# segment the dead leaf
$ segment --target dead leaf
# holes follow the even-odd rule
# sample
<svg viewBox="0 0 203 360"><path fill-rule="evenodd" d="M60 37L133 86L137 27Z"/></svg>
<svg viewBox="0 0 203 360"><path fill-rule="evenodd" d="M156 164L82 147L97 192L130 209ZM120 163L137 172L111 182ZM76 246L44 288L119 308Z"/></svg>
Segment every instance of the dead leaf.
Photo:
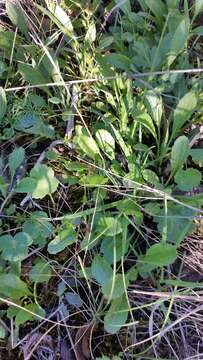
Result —
<svg viewBox="0 0 203 360"><path fill-rule="evenodd" d="M75 337L75 351L76 359L79 360L86 360L91 359L90 342L90 335L93 328L94 324L87 324L78 329L78 330Z"/></svg>

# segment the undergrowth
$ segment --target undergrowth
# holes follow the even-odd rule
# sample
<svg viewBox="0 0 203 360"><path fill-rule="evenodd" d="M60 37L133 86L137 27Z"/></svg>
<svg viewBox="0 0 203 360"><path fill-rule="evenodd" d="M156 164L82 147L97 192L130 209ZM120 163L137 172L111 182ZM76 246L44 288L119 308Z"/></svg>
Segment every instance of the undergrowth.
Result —
<svg viewBox="0 0 203 360"><path fill-rule="evenodd" d="M27 359L161 359L203 359L202 328L202 215L203 193L202 176L203 156L202 141L203 137L202 122L203 97L202 82L202 0L75 1L71 0L57 1L51 0L39 1L8 0L0 2L0 118L1 140L0 175L0 303L0 355L2 359L22 358Z"/></svg>

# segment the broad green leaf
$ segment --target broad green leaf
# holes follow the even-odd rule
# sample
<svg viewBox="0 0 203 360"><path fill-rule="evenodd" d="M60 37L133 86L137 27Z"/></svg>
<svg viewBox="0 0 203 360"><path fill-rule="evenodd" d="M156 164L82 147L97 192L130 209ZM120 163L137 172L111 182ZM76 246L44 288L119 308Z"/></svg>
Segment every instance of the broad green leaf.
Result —
<svg viewBox="0 0 203 360"><path fill-rule="evenodd" d="M18 147L20 148L16 148L9 156L8 165L9 163L9 168L11 176L12 178L14 175L16 170L22 163L24 159L25 155L25 151L23 147Z"/></svg>
<svg viewBox="0 0 203 360"><path fill-rule="evenodd" d="M115 2L120 9L124 12L124 14L128 15L131 11L131 4L130 0L120 1L122 0L115 0Z"/></svg>
<svg viewBox="0 0 203 360"><path fill-rule="evenodd" d="M112 239L112 237L105 237L102 241L101 245L100 250L103 254L106 260L111 264L113 264L115 260L117 263L121 258L121 257L125 255L125 254L128 250L129 244L129 239L124 239L122 235L120 233L119 235L114 238L116 239ZM114 259L114 255L115 253L115 257Z"/></svg>
<svg viewBox="0 0 203 360"><path fill-rule="evenodd" d="M38 259L35 264L36 265L33 265L31 270L29 273L29 277L33 282L38 283L49 282L50 279L52 274L51 268L48 262L42 259Z"/></svg>
<svg viewBox="0 0 203 360"><path fill-rule="evenodd" d="M22 76L23 76L24 80L28 82L32 85L45 84L51 82L51 80L50 78L46 78L38 69L37 67L32 67L31 65L23 63L21 63L18 65L18 69ZM42 86L41 88L49 94L49 92L48 88Z"/></svg>
<svg viewBox="0 0 203 360"><path fill-rule="evenodd" d="M186 161L189 154L189 141L187 137L183 135L176 139L176 140L172 148L171 155L171 169L173 174L174 174L179 170L181 169L183 165Z"/></svg>
<svg viewBox="0 0 203 360"><path fill-rule="evenodd" d="M0 295L4 297L9 298L16 300L20 299L21 297L25 297L26 295L30 295L30 292L26 284L19 278L16 275L12 274L4 274L0 275Z"/></svg>
<svg viewBox="0 0 203 360"><path fill-rule="evenodd" d="M41 199L47 195L50 194L54 193L57 189L59 181L55 178L54 173L54 171L49 167L43 164L38 164L31 170L30 175L30 177L36 181L36 185L35 189L31 192L32 197L35 198L39 198Z"/></svg>
<svg viewBox="0 0 203 360"><path fill-rule="evenodd" d="M118 203L117 207L120 212L128 216L134 216L135 218L135 223L139 225L141 225L143 221L143 215L139 207L133 200L129 199L123 199Z"/></svg>
<svg viewBox="0 0 203 360"><path fill-rule="evenodd" d="M65 292L65 298L68 302L69 304L74 306L78 308L82 306L83 302L80 296L79 295L79 294L72 292Z"/></svg>
<svg viewBox="0 0 203 360"><path fill-rule="evenodd" d="M89 25L87 32L85 36L85 40L89 42L91 44L95 41L96 37L96 27L94 23L93 23Z"/></svg>
<svg viewBox="0 0 203 360"><path fill-rule="evenodd" d="M42 317L45 317L45 311L35 303L31 303L24 306L24 307L19 309L19 308L14 306L10 306L8 310L7 309L7 314L8 318L15 318L15 322L16 326L19 326L29 321L36 320L34 319L39 320L39 318L34 316L32 313L34 313Z"/></svg>
<svg viewBox="0 0 203 360"><path fill-rule="evenodd" d="M199 167L203 167L203 149L201 148L194 148L196 149L191 149L189 150L189 154L192 158L193 161L197 164L198 164Z"/></svg>
<svg viewBox="0 0 203 360"><path fill-rule="evenodd" d="M142 113L144 114L141 114L136 117L135 116L135 121L139 123L145 127L145 128L149 130L149 131L153 136L156 140L157 138L157 136L155 127L152 119L150 115L148 114ZM160 107L160 111L158 115L158 110L157 108L157 113L154 112L154 114L156 121L161 121L161 109ZM152 116L152 110L149 104L149 99L150 101L151 97L149 98L148 96L148 104L147 106L149 113L150 111Z"/></svg>
<svg viewBox="0 0 203 360"><path fill-rule="evenodd" d="M111 305L104 318L104 325L105 329L108 333L113 334L117 333L120 329L126 322L128 317L129 307L128 302L125 295L123 295L123 296L119 298L112 301Z"/></svg>
<svg viewBox="0 0 203 360"><path fill-rule="evenodd" d="M88 134L87 130L83 128L78 126L76 130L77 133L78 131L78 136L76 133L76 138L75 138L78 145L81 149L86 155L94 160L101 156L100 155L100 151L98 146L94 139Z"/></svg>
<svg viewBox="0 0 203 360"><path fill-rule="evenodd" d="M128 288L129 282L127 278L125 278L125 285L124 282L123 275L121 274L116 274L116 275L111 277L108 281L103 284L102 288L102 292L104 295L106 299L114 299L118 298L123 295L125 291L125 287Z"/></svg>
<svg viewBox="0 0 203 360"><path fill-rule="evenodd" d="M156 18L157 20L157 24L160 26L162 26L163 22L164 18L163 20L164 14L168 13L167 12L167 10L166 6L162 0L145 0L145 3L149 8Z"/></svg>
<svg viewBox="0 0 203 360"><path fill-rule="evenodd" d="M160 125L163 112L163 108L162 97L159 95L153 90L148 90L145 95L145 105L151 117L159 129ZM148 121L148 127L150 127L152 132L154 133L154 131L153 127L151 127L149 123L149 119L146 119L145 122Z"/></svg>
<svg viewBox="0 0 203 360"><path fill-rule="evenodd" d="M4 116L6 113L7 107L7 103L6 94L3 88L1 86L0 88L0 122L4 117Z"/></svg>
<svg viewBox="0 0 203 360"><path fill-rule="evenodd" d="M112 36L105 36L101 38L99 43L99 47L100 49L104 49L110 46L114 41L114 37Z"/></svg>
<svg viewBox="0 0 203 360"><path fill-rule="evenodd" d="M198 26L200 27L196 27L196 28L192 30L192 34L199 35L199 36L203 36L203 26Z"/></svg>
<svg viewBox="0 0 203 360"><path fill-rule="evenodd" d="M66 225L62 227L58 234L48 245L48 252L51 254L56 254L62 251L67 247L74 243L77 239L77 234L72 224L68 224L68 222Z"/></svg>
<svg viewBox="0 0 203 360"><path fill-rule="evenodd" d="M22 179L18 184L15 189L16 192L19 193L29 193L31 194L35 189L37 185L37 181L35 179L28 177L26 177Z"/></svg>
<svg viewBox="0 0 203 360"><path fill-rule="evenodd" d="M188 37L189 37L189 30L190 28L189 19L185 16L180 22L175 31L172 38L170 48L169 54L167 60L167 64L169 68L175 60L178 55L183 51L186 45Z"/></svg>
<svg viewBox="0 0 203 360"><path fill-rule="evenodd" d="M47 138L53 138L54 136L54 129L52 125L45 124L39 115L39 114L31 112L32 113L29 112L17 118L14 124L14 128L19 131L25 132L29 134L39 135L39 136Z"/></svg>
<svg viewBox="0 0 203 360"><path fill-rule="evenodd" d="M92 276L94 277L99 284L103 285L112 277L113 273L113 271L108 261L104 258L100 256L95 256L92 262L91 269Z"/></svg>
<svg viewBox="0 0 203 360"><path fill-rule="evenodd" d="M28 234L22 232L18 232L13 238L11 235L4 235L0 237L0 250L2 253L1 255L3 259L11 261L18 261L22 260L27 256L28 252L28 246L32 244L33 240L32 239Z"/></svg>
<svg viewBox="0 0 203 360"><path fill-rule="evenodd" d="M116 217L112 217L103 215L103 216L100 217L98 222L97 225L97 231L98 233L102 232L101 233L105 231L105 236L112 236L112 237L122 232L122 226L120 221Z"/></svg>
<svg viewBox="0 0 203 360"><path fill-rule="evenodd" d="M176 246L169 244L164 243L160 243L158 244L152 245L148 250L145 257L144 256L144 261L153 265L161 267L171 264L175 261L178 255L177 253Z"/></svg>
<svg viewBox="0 0 203 360"><path fill-rule="evenodd" d="M173 120L173 128L172 132L174 138L175 137L184 124L187 122L196 109L198 101L197 96L193 91L192 91L188 93L182 98L181 98L174 111Z"/></svg>
<svg viewBox="0 0 203 360"><path fill-rule="evenodd" d="M203 11L203 0L195 0L194 16L195 17L200 14L201 11Z"/></svg>
<svg viewBox="0 0 203 360"><path fill-rule="evenodd" d="M126 143L123 139L119 131L111 124L111 127L113 131L115 138L117 141L117 142L125 155L127 157L131 155L131 151L129 147L128 147Z"/></svg>
<svg viewBox="0 0 203 360"><path fill-rule="evenodd" d="M201 173L197 169L189 168L185 170L179 170L175 175L174 179L177 184L178 184L178 188L183 191L189 191L193 189L194 187L199 186L201 179Z"/></svg>
<svg viewBox="0 0 203 360"><path fill-rule="evenodd" d="M84 185L89 186L95 186L102 185L106 184L109 180L108 178L98 174L93 174L91 175L83 176L80 181L80 184L86 186Z"/></svg>
<svg viewBox="0 0 203 360"><path fill-rule="evenodd" d="M145 169L144 171L143 169L142 175L145 181L155 186L158 186L156 185L160 184L159 178L155 172L149 169Z"/></svg>
<svg viewBox="0 0 203 360"><path fill-rule="evenodd" d="M176 11L179 5L180 0L167 0L167 5L169 9L176 9Z"/></svg>
<svg viewBox="0 0 203 360"><path fill-rule="evenodd" d="M24 12L20 4L20 2L16 2L15 0L6 0L6 10L9 18L14 25L19 28L22 33L27 37L28 37L28 31L29 31L25 13Z"/></svg>
<svg viewBox="0 0 203 360"><path fill-rule="evenodd" d="M95 134L97 142L100 148L106 155L109 159L114 160L115 158L115 141L111 134L107 130L103 129L98 129L100 130L97 130L96 134Z"/></svg>
<svg viewBox="0 0 203 360"><path fill-rule="evenodd" d="M49 167L43 164L38 164L30 171L30 176L25 178L20 181L16 188L16 192L20 192L24 193L27 192L31 194L33 198L37 198L41 199L45 197L47 195L49 195L56 191L58 186L58 181L54 176L54 171Z"/></svg>
<svg viewBox="0 0 203 360"><path fill-rule="evenodd" d="M182 206L175 204L168 204L167 215L165 219L165 210L160 208L155 211L154 217L154 221L158 223L158 230L160 234L164 234L163 233L166 223L166 218L167 220L167 228L166 241L178 245L183 241L186 235L192 233L195 228L193 221L191 220L197 213L193 210L189 209L184 206Z"/></svg>
<svg viewBox="0 0 203 360"><path fill-rule="evenodd" d="M36 211L31 213L29 218L23 223L22 228L23 232L28 234L32 237L33 241L34 244L45 245L46 243L46 239L51 236L54 229L52 224L49 222L47 213L46 213L42 211Z"/></svg>
<svg viewBox="0 0 203 360"><path fill-rule="evenodd" d="M137 268L131 267L130 270L127 271L125 275L127 280L129 281L133 281L135 282L137 280L138 274Z"/></svg>
<svg viewBox="0 0 203 360"><path fill-rule="evenodd" d="M58 97L52 97L48 99L48 103L49 102L53 104L60 104L61 103L61 99Z"/></svg>
<svg viewBox="0 0 203 360"><path fill-rule="evenodd" d="M126 71L128 71L130 70L131 62L130 58L126 56L127 55L112 53L114 54L106 55L105 58L107 62L107 63L113 66L118 69Z"/></svg>

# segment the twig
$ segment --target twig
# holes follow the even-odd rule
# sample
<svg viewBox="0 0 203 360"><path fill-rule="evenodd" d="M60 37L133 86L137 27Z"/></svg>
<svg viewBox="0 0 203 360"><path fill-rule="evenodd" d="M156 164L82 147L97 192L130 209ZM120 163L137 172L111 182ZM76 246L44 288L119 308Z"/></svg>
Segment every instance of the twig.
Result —
<svg viewBox="0 0 203 360"><path fill-rule="evenodd" d="M124 74L120 74L116 76L101 77L95 78L84 79L72 80L62 83L63 82L57 82L47 83L32 85L28 85L16 87L9 88L3 89L7 92L20 91L26 89L31 89L41 87L53 87L57 86L60 87L64 87L65 85L82 84L97 82L101 82L111 80L115 80L121 78L127 79L128 78L133 79L151 76L156 76L182 74L192 74L203 73L203 68L199 68L197 69L188 69L170 70L162 71L146 72L140 73Z"/></svg>

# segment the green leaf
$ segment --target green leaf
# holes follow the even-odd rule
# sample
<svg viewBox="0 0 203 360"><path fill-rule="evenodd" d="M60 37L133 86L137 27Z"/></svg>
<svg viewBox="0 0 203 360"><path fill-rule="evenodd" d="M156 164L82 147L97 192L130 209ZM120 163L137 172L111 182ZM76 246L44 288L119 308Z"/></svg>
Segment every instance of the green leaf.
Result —
<svg viewBox="0 0 203 360"><path fill-rule="evenodd" d="M121 257L125 255L125 254L128 250L129 244L129 239L124 239L122 235L120 233L119 235L114 238L116 239L112 239L112 237L105 237L102 241L101 245L100 250L103 254L106 260L111 264L113 264L115 260L117 263L121 258ZM114 259L114 255L115 253L115 257Z"/></svg>
<svg viewBox="0 0 203 360"><path fill-rule="evenodd" d="M198 282L186 281L178 279L164 279L164 280L160 282L165 284L176 287L176 286L189 289L198 289L203 288L203 282Z"/></svg>
<svg viewBox="0 0 203 360"><path fill-rule="evenodd" d="M96 186L106 184L109 180L108 178L98 174L93 174L91 175L83 176L80 181L80 184L86 186Z"/></svg>
<svg viewBox="0 0 203 360"><path fill-rule="evenodd" d="M77 293L71 292L67 292L63 295L65 295L65 299L67 300L69 304L74 306L78 308L82 306L83 302L81 298Z"/></svg>
<svg viewBox="0 0 203 360"><path fill-rule="evenodd" d="M6 336L6 332L5 328L1 325L0 326L0 339L4 339Z"/></svg>
<svg viewBox="0 0 203 360"><path fill-rule="evenodd" d="M126 157L130 156L131 155L131 151L122 137L119 131L111 124L111 128L112 128L114 134L117 141L117 142L121 148Z"/></svg>
<svg viewBox="0 0 203 360"><path fill-rule="evenodd" d="M31 303L26 305L22 308L22 306L20 309L14 306L10 306L8 310L7 309L7 314L8 318L15 318L15 322L16 326L19 326L29 321L35 320L35 316L31 313L35 313L35 314L40 316L45 317L45 311L35 303ZM37 318L36 316L36 320L39 320L38 316Z"/></svg>
<svg viewBox="0 0 203 360"><path fill-rule="evenodd" d="M76 134L77 133L75 138L78 145L81 149L86 155L94 160L99 158L100 156L100 151L98 146L94 139L88 133L86 129L85 129L80 126L78 126L76 130Z"/></svg>
<svg viewBox="0 0 203 360"><path fill-rule="evenodd" d="M31 191L31 193L32 197L37 199L37 198L41 199L47 195L54 193L57 189L59 181L55 178L54 173L54 171L49 167L43 164L38 164L31 170L30 175L30 177L36 181L36 185L35 189Z"/></svg>
<svg viewBox="0 0 203 360"><path fill-rule="evenodd" d="M125 275L127 280L130 281L136 282L135 281L137 280L138 274L137 268L135 268L131 267L130 270L127 271Z"/></svg>
<svg viewBox="0 0 203 360"><path fill-rule="evenodd" d="M152 134L155 139L157 139L157 136L155 127L152 119L150 115L148 114L143 113L135 117L135 121L139 123L145 127L147 129L148 129L151 134ZM161 121L161 117L159 120L159 116L161 116L161 109L160 107L160 111L158 115L158 110L156 115L156 113L154 113L155 119L157 121ZM151 112L152 109L151 108L148 102L148 105L145 105L148 107L148 111ZM147 102L149 100L149 96L148 98Z"/></svg>
<svg viewBox="0 0 203 360"><path fill-rule="evenodd" d="M200 14L201 11L203 11L203 0L195 0L195 3L194 16L195 17Z"/></svg>
<svg viewBox="0 0 203 360"><path fill-rule="evenodd" d="M99 49L104 49L110 46L114 41L114 37L112 36L103 36L100 40L99 45Z"/></svg>
<svg viewBox="0 0 203 360"><path fill-rule="evenodd" d="M158 186L156 185L160 184L159 178L155 172L149 169L145 169L142 173L142 175L145 181L155 186Z"/></svg>
<svg viewBox="0 0 203 360"><path fill-rule="evenodd" d="M53 126L44 123L38 114L31 112L32 113L27 113L17 118L14 124L14 128L19 131L25 132L29 134L39 135L39 136L47 138L53 138L54 134L54 130Z"/></svg>
<svg viewBox="0 0 203 360"><path fill-rule="evenodd" d="M18 147L20 148L16 148L9 156L8 165L9 163L9 168L11 176L12 177L13 177L17 168L21 165L23 161L25 156L25 152L23 147Z"/></svg>
<svg viewBox="0 0 203 360"><path fill-rule="evenodd" d="M117 333L120 329L126 322L128 317L129 307L128 302L125 295L123 295L123 296L119 298L112 301L111 305L104 318L104 326L105 328L108 333L113 334Z"/></svg>
<svg viewBox="0 0 203 360"><path fill-rule="evenodd" d="M163 112L163 108L162 97L159 95L153 90L150 90L146 92L145 97L145 105L151 117L159 129L160 125ZM155 130L151 126L151 131L154 133ZM149 119L148 119L145 120L146 121L148 120L148 128L150 125Z"/></svg>
<svg viewBox="0 0 203 360"><path fill-rule="evenodd" d="M115 0L115 2L119 8L123 11L125 15L128 15L131 11L131 2L130 0L126 0L125 2L119 0Z"/></svg>
<svg viewBox="0 0 203 360"><path fill-rule="evenodd" d="M37 182L36 180L29 177L25 177L27 178L23 178L18 184L15 189L16 192L19 193L30 193L30 194L34 191L37 186Z"/></svg>
<svg viewBox="0 0 203 360"><path fill-rule="evenodd" d="M4 116L6 113L7 107L7 103L6 94L3 88L1 86L0 88L0 122L4 117Z"/></svg>
<svg viewBox="0 0 203 360"><path fill-rule="evenodd" d="M148 0L144 2L149 8L156 18L157 20L157 24L160 26L162 26L163 22L163 15L167 13L167 9L166 6L162 0Z"/></svg>
<svg viewBox="0 0 203 360"><path fill-rule="evenodd" d="M153 245L148 249L146 256L144 257L144 261L148 263L156 266L161 267L171 264L175 261L178 255L177 253L176 246L169 244L164 243L161 243Z"/></svg>
<svg viewBox="0 0 203 360"><path fill-rule="evenodd" d="M191 168L187 168L189 169L183 170L182 169L177 172L174 178L176 183L178 184L178 188L183 191L189 191L193 189L193 187L199 186L201 179L201 174L198 170Z"/></svg>
<svg viewBox="0 0 203 360"><path fill-rule="evenodd" d="M113 217L103 215L103 216L100 217L98 222L97 225L97 231L98 233L103 232L105 232L105 236L112 236L112 237L122 232L122 226L118 219Z"/></svg>
<svg viewBox="0 0 203 360"><path fill-rule="evenodd" d="M49 282L50 278L51 278L52 274L51 268L48 262L42 259L38 259L35 264L32 268L29 274L30 279L34 282L37 283Z"/></svg>
<svg viewBox="0 0 203 360"><path fill-rule="evenodd" d="M184 124L188 121L196 109L198 101L197 96L194 92L190 91L192 92L187 93L183 98L181 98L174 111L173 121L173 125L172 136L175 137Z"/></svg>
<svg viewBox="0 0 203 360"><path fill-rule="evenodd" d="M104 295L106 299L114 299L118 298L124 294L125 290L125 286L126 286L126 290L128 288L129 284L129 282L127 278L125 278L125 284L124 283L123 275L121 274L116 274L115 276L113 275L108 281L103 284L102 288L102 292Z"/></svg>
<svg viewBox="0 0 203 360"><path fill-rule="evenodd" d="M187 137L185 136L179 136L181 137L177 138L172 148L171 157L171 165L172 173L174 174L179 170L180 170L183 165L187 159L187 158L189 154L189 141Z"/></svg>
<svg viewBox="0 0 203 360"><path fill-rule="evenodd" d="M29 31L27 22L24 11L23 10L20 4L20 3L17 2L13 0L6 0L6 10L9 18L14 25L19 28L22 33L27 37L28 37L28 31Z"/></svg>
<svg viewBox="0 0 203 360"><path fill-rule="evenodd" d="M118 54L114 53L113 54L105 55L105 60L106 58L107 63L113 66L118 69L125 70L123 71L128 71L130 70L131 62L130 58L122 54Z"/></svg>
<svg viewBox="0 0 203 360"><path fill-rule="evenodd" d="M25 178L20 181L16 188L16 192L29 193L31 194L33 198L37 198L41 199L45 197L47 195L49 195L56 191L58 186L58 181L54 176L54 171L49 167L43 164L38 164L31 170L30 175L30 177Z"/></svg>
<svg viewBox="0 0 203 360"><path fill-rule="evenodd" d="M26 295L30 295L30 292L26 284L19 278L16 275L12 274L2 274L4 275L0 275L0 295L6 297L6 298L10 298L16 300L20 299L21 297L25 297Z"/></svg>
<svg viewBox="0 0 203 360"><path fill-rule="evenodd" d="M167 5L169 9L173 9L177 10L177 9L179 5L180 0L167 0Z"/></svg>
<svg viewBox="0 0 203 360"><path fill-rule="evenodd" d="M164 209L160 209L155 212L154 217L154 221L158 223L158 230L160 234L163 234L164 229L166 225L166 219L167 221L167 234L166 241L179 245L184 239L186 235L192 233L195 228L193 221L191 220L197 213L193 210L189 209L184 206L182 206L175 204L168 204L167 216Z"/></svg>
<svg viewBox="0 0 203 360"><path fill-rule="evenodd" d="M99 284L103 285L112 277L113 273L113 271L111 267L106 259L100 256L95 256L92 262L91 269L92 276L94 277Z"/></svg>
<svg viewBox="0 0 203 360"><path fill-rule="evenodd" d="M106 130L104 129L98 129L95 135L96 137L96 139L100 148L106 155L110 160L114 160L115 158L115 141L111 134Z"/></svg>
<svg viewBox="0 0 203 360"><path fill-rule="evenodd" d="M2 253L2 258L6 260L13 261L18 261L22 260L27 256L28 252L28 246L32 244L32 238L27 234L22 232L18 232L13 238L11 235L4 235L0 237L0 250Z"/></svg>
<svg viewBox="0 0 203 360"><path fill-rule="evenodd" d="M21 63L18 65L18 69L25 81L29 82L32 85L36 85L45 84L51 82L51 78L49 77L44 76L44 74L36 67L32 67L31 65L23 63ZM49 95L50 94L48 89L49 88L41 86L43 87L39 87L42 89Z"/></svg>
<svg viewBox="0 0 203 360"><path fill-rule="evenodd" d="M69 223L66 223L59 232L57 236L49 243L48 248L48 252L51 254L56 254L62 251L68 246L69 246L74 243L77 239L77 234L73 227L73 225Z"/></svg>
<svg viewBox="0 0 203 360"><path fill-rule="evenodd" d="M53 229L53 225L49 222L47 213L46 213L42 211L36 211L31 213L30 217L23 223L22 228L23 232L28 234L32 237L34 244L41 244L45 245L46 243L46 239L52 235Z"/></svg>
<svg viewBox="0 0 203 360"><path fill-rule="evenodd" d="M172 38L171 42L170 51L167 60L167 64L169 68L173 63L178 55L183 51L186 45L188 37L189 37L189 30L190 28L189 19L185 16L180 22L175 31Z"/></svg>
<svg viewBox="0 0 203 360"><path fill-rule="evenodd" d="M117 205L118 210L122 213L128 216L134 216L135 218L135 223L139 225L141 225L143 221L143 215L139 207L133 200L129 199L122 199Z"/></svg>
<svg viewBox="0 0 203 360"><path fill-rule="evenodd" d="M203 26L200 26L192 30L192 34L199 35L199 36L203 36Z"/></svg>
<svg viewBox="0 0 203 360"><path fill-rule="evenodd" d="M201 148L194 148L196 149L191 149L189 150L189 154L192 158L192 159L194 162L199 164L199 166L203 166L203 149Z"/></svg>

